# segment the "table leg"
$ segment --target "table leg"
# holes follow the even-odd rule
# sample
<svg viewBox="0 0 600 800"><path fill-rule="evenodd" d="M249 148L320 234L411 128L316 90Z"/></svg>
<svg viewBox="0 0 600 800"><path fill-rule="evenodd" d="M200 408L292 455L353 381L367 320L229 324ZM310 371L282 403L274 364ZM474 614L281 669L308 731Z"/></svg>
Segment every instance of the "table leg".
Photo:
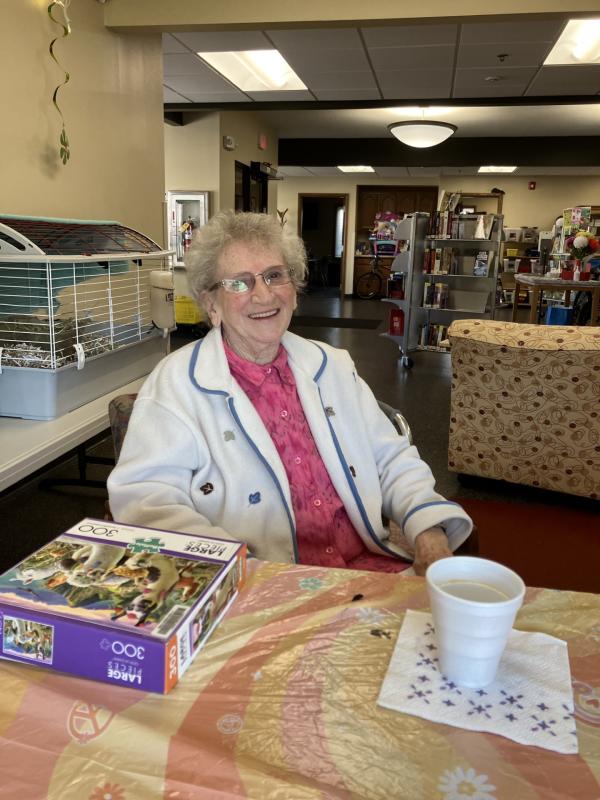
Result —
<svg viewBox="0 0 600 800"><path fill-rule="evenodd" d="M570 300L571 290L566 288L565 293L565 307L570 307Z"/></svg>
<svg viewBox="0 0 600 800"><path fill-rule="evenodd" d="M596 326L598 323L598 316L600 308L600 287L595 287L592 291L592 304L590 322L589 324L592 326Z"/></svg>
<svg viewBox="0 0 600 800"><path fill-rule="evenodd" d="M519 290L519 284L516 280L515 282L514 297L513 301L512 316L512 322L516 321L517 317L518 304Z"/></svg>
<svg viewBox="0 0 600 800"><path fill-rule="evenodd" d="M532 324L536 324L538 320L537 319L537 314L538 304L540 296L540 287L534 286L531 290L531 300L529 322Z"/></svg>

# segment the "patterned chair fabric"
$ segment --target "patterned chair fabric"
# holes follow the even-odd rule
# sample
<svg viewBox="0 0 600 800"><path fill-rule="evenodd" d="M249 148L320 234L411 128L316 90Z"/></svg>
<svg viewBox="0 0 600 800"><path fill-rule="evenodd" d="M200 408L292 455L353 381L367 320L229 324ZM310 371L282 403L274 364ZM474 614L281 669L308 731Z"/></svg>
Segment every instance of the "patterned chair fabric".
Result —
<svg viewBox="0 0 600 800"><path fill-rule="evenodd" d="M125 436L135 400L137 396L136 394L125 394L117 396L110 401L108 409L109 413L109 418L115 454L115 460L118 461L121 449Z"/></svg>
<svg viewBox="0 0 600 800"><path fill-rule="evenodd" d="M449 330L452 364L451 414L448 464L451 471L497 479L598 499L600 495L600 327L584 327L534 325L488 320L463 320L453 322Z"/></svg>

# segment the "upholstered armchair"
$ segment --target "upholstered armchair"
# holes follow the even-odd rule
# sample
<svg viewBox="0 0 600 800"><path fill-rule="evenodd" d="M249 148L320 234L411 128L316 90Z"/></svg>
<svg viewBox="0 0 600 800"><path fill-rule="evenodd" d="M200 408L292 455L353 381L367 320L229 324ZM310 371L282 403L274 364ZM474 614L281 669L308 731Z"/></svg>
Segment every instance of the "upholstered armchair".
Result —
<svg viewBox="0 0 600 800"><path fill-rule="evenodd" d="M454 321L449 330L452 364L451 416L449 442L449 469L455 472L481 476L600 499L600 327L534 325L488 320Z"/></svg>

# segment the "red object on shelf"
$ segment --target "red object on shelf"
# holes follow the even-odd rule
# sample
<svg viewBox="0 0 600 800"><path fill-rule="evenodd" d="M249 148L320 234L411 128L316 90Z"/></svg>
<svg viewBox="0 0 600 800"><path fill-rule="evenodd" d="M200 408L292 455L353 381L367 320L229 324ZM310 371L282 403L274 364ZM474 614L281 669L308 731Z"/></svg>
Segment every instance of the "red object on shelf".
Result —
<svg viewBox="0 0 600 800"><path fill-rule="evenodd" d="M563 269L561 272L561 278L564 280L573 280L574 276L574 271L571 269Z"/></svg>
<svg viewBox="0 0 600 800"><path fill-rule="evenodd" d="M402 336L404 332L404 310L396 308L390 310L389 323L389 334L397 336Z"/></svg>

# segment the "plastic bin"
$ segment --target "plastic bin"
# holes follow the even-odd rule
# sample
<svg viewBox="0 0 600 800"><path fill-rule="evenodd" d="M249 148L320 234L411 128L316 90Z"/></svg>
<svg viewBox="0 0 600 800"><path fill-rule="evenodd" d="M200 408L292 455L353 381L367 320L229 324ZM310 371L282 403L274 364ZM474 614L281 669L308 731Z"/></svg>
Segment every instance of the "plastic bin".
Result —
<svg viewBox="0 0 600 800"><path fill-rule="evenodd" d="M547 309L545 322L549 325L567 325L571 324L573 312L573 309L562 306L552 306Z"/></svg>
<svg viewBox="0 0 600 800"><path fill-rule="evenodd" d="M202 313L191 297L187 296L175 296L175 319L177 324L194 325L200 323L203 319Z"/></svg>

